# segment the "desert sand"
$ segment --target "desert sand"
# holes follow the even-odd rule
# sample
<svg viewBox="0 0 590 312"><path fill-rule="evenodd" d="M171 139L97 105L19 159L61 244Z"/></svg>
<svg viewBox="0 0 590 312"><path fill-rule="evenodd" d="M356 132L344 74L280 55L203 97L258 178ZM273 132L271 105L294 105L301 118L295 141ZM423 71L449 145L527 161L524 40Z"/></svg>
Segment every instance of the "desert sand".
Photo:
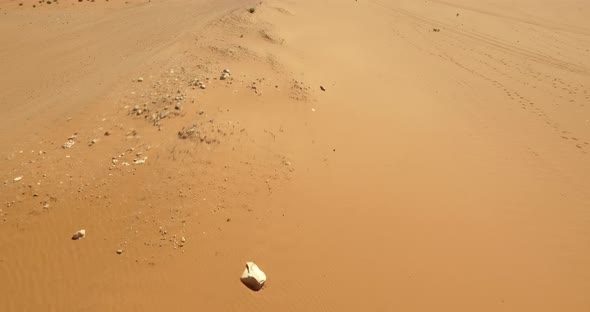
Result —
<svg viewBox="0 0 590 312"><path fill-rule="evenodd" d="M590 72L590 6L583 0L425 0L298 0L238 0L22 1L0 0L0 311L559 311L590 311ZM251 291L239 281L246 261L255 261L269 279L259 292ZM72 235L83 228L87 236L73 241ZM224 68L231 74L221 79Z"/></svg>

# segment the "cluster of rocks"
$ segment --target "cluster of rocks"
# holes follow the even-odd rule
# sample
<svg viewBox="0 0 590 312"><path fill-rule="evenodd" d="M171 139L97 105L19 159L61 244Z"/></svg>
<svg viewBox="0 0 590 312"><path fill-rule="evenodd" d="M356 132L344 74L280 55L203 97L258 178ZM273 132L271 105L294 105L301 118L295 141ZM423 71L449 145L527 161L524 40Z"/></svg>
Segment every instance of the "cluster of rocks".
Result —
<svg viewBox="0 0 590 312"><path fill-rule="evenodd" d="M188 85L192 86L196 86L200 88L201 89L206 89L206 87L205 83L198 79L196 79Z"/></svg>
<svg viewBox="0 0 590 312"><path fill-rule="evenodd" d="M217 144L221 142L216 138L211 136L209 136L205 133L197 130L196 125L194 125L190 127L184 127L179 131L178 132L178 137L181 139L192 139L198 141L202 143L211 144Z"/></svg>
<svg viewBox="0 0 590 312"><path fill-rule="evenodd" d="M308 101L309 97L310 87L306 86L303 82L299 81L293 79L291 82L291 87L290 98L300 101Z"/></svg>
<svg viewBox="0 0 590 312"><path fill-rule="evenodd" d="M122 166L130 166L131 164L127 161L122 161L125 156L129 153L133 152L136 149L132 148L130 148L116 156L111 157L111 162L113 166L116 166L120 161ZM135 165L138 165L145 164L148 158L147 156L143 156L143 152L136 152L135 156L131 162ZM151 149L148 145L147 150Z"/></svg>
<svg viewBox="0 0 590 312"><path fill-rule="evenodd" d="M61 147L65 149L70 148L76 143L75 140L77 136L77 133L74 133L73 135L68 138L66 142Z"/></svg>
<svg viewBox="0 0 590 312"><path fill-rule="evenodd" d="M154 100L150 103L154 106L149 108L148 104L136 105L129 110L128 114L134 116L142 116L151 123L155 126L160 126L160 121L171 116L177 116L180 114L178 111L182 110L182 101L186 100L186 95L180 93L180 91L177 91L178 94L173 97L171 95L167 95L161 98L160 101ZM173 104L173 110L169 109ZM157 105L160 103L164 103L164 105Z"/></svg>
<svg viewBox="0 0 590 312"><path fill-rule="evenodd" d="M192 137L195 137L196 129L196 125L192 125L191 127L184 127L179 131L178 132L178 137L181 139L188 139Z"/></svg>
<svg viewBox="0 0 590 312"><path fill-rule="evenodd" d="M235 132L235 124L231 122L219 124L215 124L213 119L211 119L207 122L201 123L198 128L196 122L190 126L184 127L177 133L178 138L185 140L185 139L192 140L207 144L217 144L221 143L220 139L229 136L233 135ZM240 132L244 132L246 130L241 128Z"/></svg>
<svg viewBox="0 0 590 312"><path fill-rule="evenodd" d="M228 79L231 75L230 71L228 69L224 69L222 72L221 77L220 75L220 80L224 80Z"/></svg>
<svg viewBox="0 0 590 312"><path fill-rule="evenodd" d="M138 116L142 115L147 109L148 108L141 108L141 107L137 105L133 107L130 113Z"/></svg>

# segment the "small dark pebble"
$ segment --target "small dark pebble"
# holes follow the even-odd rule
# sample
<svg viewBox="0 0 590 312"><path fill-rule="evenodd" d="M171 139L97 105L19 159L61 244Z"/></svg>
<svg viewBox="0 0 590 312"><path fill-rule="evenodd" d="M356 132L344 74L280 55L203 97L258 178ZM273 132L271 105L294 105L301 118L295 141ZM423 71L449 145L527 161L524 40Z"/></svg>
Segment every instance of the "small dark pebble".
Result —
<svg viewBox="0 0 590 312"><path fill-rule="evenodd" d="M326 89L322 86L320 86L320 88L322 91L326 91Z"/></svg>

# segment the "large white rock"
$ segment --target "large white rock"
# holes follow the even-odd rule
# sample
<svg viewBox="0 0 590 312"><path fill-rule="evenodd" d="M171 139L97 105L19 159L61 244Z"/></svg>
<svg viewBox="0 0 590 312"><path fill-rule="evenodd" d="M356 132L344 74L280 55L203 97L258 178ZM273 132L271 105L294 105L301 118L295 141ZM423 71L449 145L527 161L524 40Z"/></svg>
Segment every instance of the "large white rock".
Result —
<svg viewBox="0 0 590 312"><path fill-rule="evenodd" d="M255 263L251 262L247 262L246 267L241 277L242 283L252 290L256 291L260 290L263 286L266 280L266 275Z"/></svg>

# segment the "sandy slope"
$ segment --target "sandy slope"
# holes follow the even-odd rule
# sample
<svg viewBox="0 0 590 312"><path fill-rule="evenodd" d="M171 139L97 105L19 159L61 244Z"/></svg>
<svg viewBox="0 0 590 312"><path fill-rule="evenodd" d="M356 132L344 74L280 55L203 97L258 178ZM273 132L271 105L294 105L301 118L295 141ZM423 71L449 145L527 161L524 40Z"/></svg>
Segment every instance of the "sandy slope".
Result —
<svg viewBox="0 0 590 312"><path fill-rule="evenodd" d="M1 2L0 73L0 110L5 117L0 129L2 186L0 220L0 310L5 311L235 311L587 311L590 307L590 240L588 210L590 199L590 25L587 6L581 1L487 1L459 0L418 2L406 0L335 1L170 1L119 3L66 2L34 7L10 1ZM270 279L262 292L252 293L237 279L246 260L255 260ZM84 227L89 236L73 242L68 236ZM72 133L77 133L73 148L60 147ZM231 68L231 80L217 80L223 68ZM205 91L189 85L196 78L206 82ZM177 132L193 129L188 138L180 139ZM255 15L246 11L255 5ZM147 156L144 164L133 164Z"/></svg>

